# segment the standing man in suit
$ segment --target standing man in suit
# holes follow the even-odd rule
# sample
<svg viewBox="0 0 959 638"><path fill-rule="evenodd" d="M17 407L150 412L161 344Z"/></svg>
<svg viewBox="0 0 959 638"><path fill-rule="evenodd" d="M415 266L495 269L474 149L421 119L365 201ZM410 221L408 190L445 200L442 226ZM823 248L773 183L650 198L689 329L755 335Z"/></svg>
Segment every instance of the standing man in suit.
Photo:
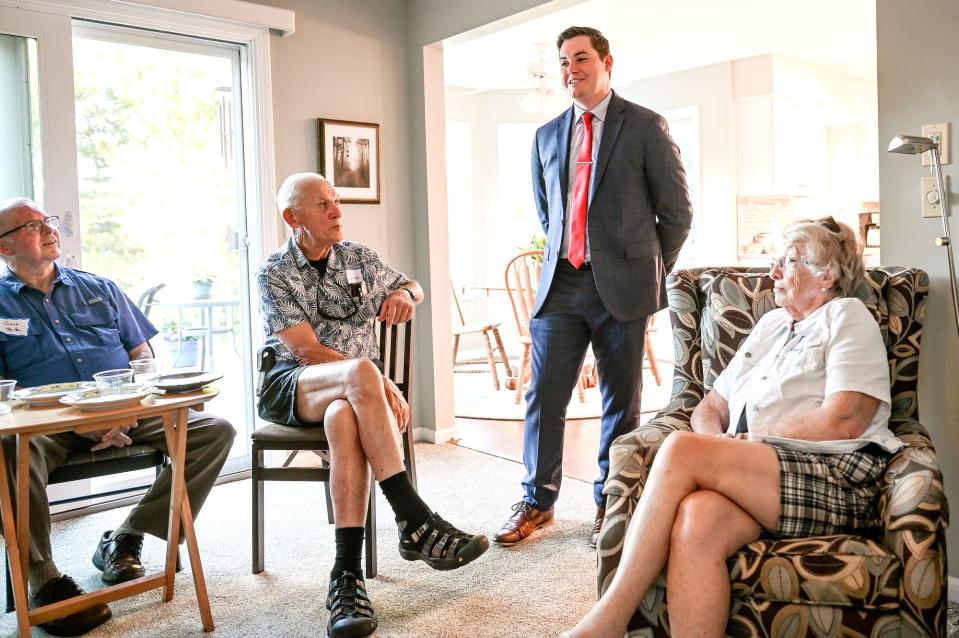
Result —
<svg viewBox="0 0 959 638"><path fill-rule="evenodd" d="M524 439L524 496L493 541L508 546L526 539L534 530L552 520L561 482L565 413L588 346L592 345L599 369L603 409L598 459L599 475L593 485L597 512L589 543L594 547L605 516L602 490L608 471L610 442L639 425L643 351L647 317L666 305L665 278L677 259L690 228L692 211L679 149L670 137L664 117L620 97L609 88L613 61L607 40L597 29L570 26L557 38L562 82L575 103L572 107L537 131L532 151L532 176L536 209L547 240L537 301L530 324L532 343L532 380L527 399Z"/></svg>

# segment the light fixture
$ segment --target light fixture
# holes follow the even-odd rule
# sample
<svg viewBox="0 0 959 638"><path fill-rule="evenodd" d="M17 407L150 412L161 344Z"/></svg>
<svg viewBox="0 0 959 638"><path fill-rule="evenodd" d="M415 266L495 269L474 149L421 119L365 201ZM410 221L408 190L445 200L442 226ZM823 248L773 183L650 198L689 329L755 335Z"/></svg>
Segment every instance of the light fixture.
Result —
<svg viewBox="0 0 959 638"><path fill-rule="evenodd" d="M942 173L938 143L930 138L906 135L898 135L891 140L887 151L893 153L916 155L930 151L933 171L936 178L938 200L940 207L943 231L943 235L935 239L936 246L944 247L947 252L953 307L956 324L957 334L959 334L959 292L957 288L954 260L948 216L950 209L948 201L948 192L945 188Z"/></svg>
<svg viewBox="0 0 959 638"><path fill-rule="evenodd" d="M548 43L537 43L533 45L536 51L536 59L527 65L527 76L535 86L522 98L519 104L520 108L531 115L542 113L548 114L560 111L569 105L568 99L554 87L559 81L552 71L556 64L547 62L547 58L551 49Z"/></svg>

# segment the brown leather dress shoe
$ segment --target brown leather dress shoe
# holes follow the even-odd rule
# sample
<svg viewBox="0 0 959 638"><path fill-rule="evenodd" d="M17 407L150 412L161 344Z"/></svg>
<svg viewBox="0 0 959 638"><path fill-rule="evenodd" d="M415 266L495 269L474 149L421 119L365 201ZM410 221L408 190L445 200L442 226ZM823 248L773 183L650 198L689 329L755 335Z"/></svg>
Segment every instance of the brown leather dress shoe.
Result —
<svg viewBox="0 0 959 638"><path fill-rule="evenodd" d="M604 521L606 510L606 506L602 505L597 508L589 543L592 548L596 548L600 532Z"/></svg>
<svg viewBox="0 0 959 638"><path fill-rule="evenodd" d="M505 523L493 539L494 543L506 546L514 545L526 539L536 529L552 521L554 514L553 509L545 510L537 509L524 500L512 505L514 513Z"/></svg>

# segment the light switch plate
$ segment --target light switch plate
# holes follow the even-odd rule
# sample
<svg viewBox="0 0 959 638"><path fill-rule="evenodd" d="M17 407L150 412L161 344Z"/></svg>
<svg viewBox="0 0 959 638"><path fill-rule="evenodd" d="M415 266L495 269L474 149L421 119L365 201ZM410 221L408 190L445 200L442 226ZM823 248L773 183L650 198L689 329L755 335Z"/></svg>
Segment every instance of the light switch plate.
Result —
<svg viewBox="0 0 959 638"><path fill-rule="evenodd" d="M922 136L930 138L939 143L940 163L944 165L951 163L950 142L950 127L949 123L941 123L937 124L924 125L922 128ZM931 152L922 153L922 166L931 166Z"/></svg>
<svg viewBox="0 0 959 638"><path fill-rule="evenodd" d="M939 200L939 195L937 187L937 181L935 176L927 176L921 178L922 209L922 217L941 217L941 208Z"/></svg>

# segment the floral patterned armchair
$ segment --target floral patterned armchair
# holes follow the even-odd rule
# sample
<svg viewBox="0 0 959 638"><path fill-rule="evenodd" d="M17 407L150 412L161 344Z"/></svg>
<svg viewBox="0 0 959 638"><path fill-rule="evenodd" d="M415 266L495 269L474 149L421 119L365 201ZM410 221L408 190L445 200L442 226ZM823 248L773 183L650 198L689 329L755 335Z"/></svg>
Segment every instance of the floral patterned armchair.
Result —
<svg viewBox="0 0 959 638"><path fill-rule="evenodd" d="M773 638L813 635L819 637L870 636L945 636L946 598L946 532L948 512L937 456L928 434L918 421L917 384L919 349L928 278L923 270L883 267L869 269L857 292L878 321L887 347L892 384L891 428L907 445L889 461L879 502L883 530L876 538L842 535L750 543L728 560L733 593L727 635ZM607 500L606 520L598 542L598 588L601 596L618 567L625 529L643 489L649 467L663 439L674 430L688 430L691 413L764 312L774 308L772 282L763 268L705 268L677 271L668 278L668 301L674 337L675 367L671 401L652 420L616 440L611 449L611 468L604 490ZM629 636L669 636L666 583L661 576L644 598L629 624Z"/></svg>

